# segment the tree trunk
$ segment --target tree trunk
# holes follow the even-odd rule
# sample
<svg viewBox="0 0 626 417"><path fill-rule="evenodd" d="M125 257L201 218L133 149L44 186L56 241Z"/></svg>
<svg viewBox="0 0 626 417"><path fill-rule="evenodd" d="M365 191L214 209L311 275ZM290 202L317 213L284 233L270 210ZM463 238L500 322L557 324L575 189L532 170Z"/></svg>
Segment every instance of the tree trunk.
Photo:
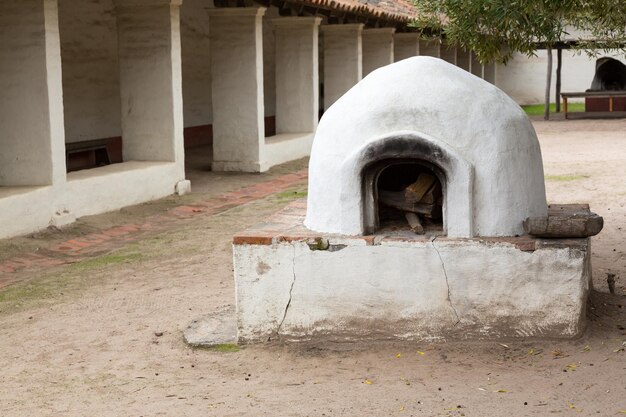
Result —
<svg viewBox="0 0 626 417"><path fill-rule="evenodd" d="M556 92L555 96L555 112L560 114L561 108L561 101L560 97L561 89L561 82L562 60L562 48L557 48L557 60L556 79L556 83L555 88Z"/></svg>
<svg viewBox="0 0 626 417"><path fill-rule="evenodd" d="M545 99L544 106L545 104L544 115L544 119L549 121L550 111L550 97L552 69L552 50L551 46L547 46L547 71L546 82Z"/></svg>

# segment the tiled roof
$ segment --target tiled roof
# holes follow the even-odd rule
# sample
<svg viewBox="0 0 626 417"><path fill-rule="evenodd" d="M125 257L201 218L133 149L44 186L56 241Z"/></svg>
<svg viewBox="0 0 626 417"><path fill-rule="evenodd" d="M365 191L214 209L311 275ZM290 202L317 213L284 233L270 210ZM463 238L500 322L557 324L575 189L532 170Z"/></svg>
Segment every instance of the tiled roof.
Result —
<svg viewBox="0 0 626 417"><path fill-rule="evenodd" d="M332 10L373 17L388 20L407 22L416 19L416 12L411 0L292 0L292 2L297 3L320 7Z"/></svg>

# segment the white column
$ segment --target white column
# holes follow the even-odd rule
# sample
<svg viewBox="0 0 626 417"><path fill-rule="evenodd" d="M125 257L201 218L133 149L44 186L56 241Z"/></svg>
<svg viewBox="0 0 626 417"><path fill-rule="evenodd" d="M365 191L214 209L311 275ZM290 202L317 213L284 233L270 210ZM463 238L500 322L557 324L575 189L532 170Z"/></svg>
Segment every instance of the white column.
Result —
<svg viewBox="0 0 626 417"><path fill-rule="evenodd" d="M420 45L419 49L420 53L420 56L430 56L440 58L440 48L441 50L440 42L437 38L432 40L420 40Z"/></svg>
<svg viewBox="0 0 626 417"><path fill-rule="evenodd" d="M444 43L441 46L440 53L440 57L444 60L453 65L457 65L457 48L455 47L450 47L448 44Z"/></svg>
<svg viewBox="0 0 626 417"><path fill-rule="evenodd" d="M457 66L460 68L465 70L469 72L470 70L470 53L467 51L457 48Z"/></svg>
<svg viewBox="0 0 626 417"><path fill-rule="evenodd" d="M160 161L176 162L180 167L179 173L184 177L184 157L181 58L179 15L181 0L117 0L116 5L120 70L120 93L122 105L123 160Z"/></svg>
<svg viewBox="0 0 626 417"><path fill-rule="evenodd" d="M287 17L271 20L275 29L276 51L276 124L277 134L285 133L314 132L317 126L319 103L319 70L318 31L321 18L313 17Z"/></svg>
<svg viewBox="0 0 626 417"><path fill-rule="evenodd" d="M361 80L363 72L362 69L362 38L363 24L346 24L342 25L328 25L322 26L324 40L324 109L328 109L331 105L353 86Z"/></svg>
<svg viewBox="0 0 626 417"><path fill-rule="evenodd" d="M401 60L419 55L419 39L420 35L417 33L396 33L394 36L394 59L396 63Z"/></svg>
<svg viewBox="0 0 626 417"><path fill-rule="evenodd" d="M61 63L57 0L30 0L0 1L0 186L17 186L58 184L65 181L64 135Z"/></svg>
<svg viewBox="0 0 626 417"><path fill-rule="evenodd" d="M210 21L213 120L213 171L232 171L259 172L266 169L264 150L265 139L264 124L264 96L262 34L262 17L266 9L262 7L242 7L209 9Z"/></svg>
<svg viewBox="0 0 626 417"><path fill-rule="evenodd" d="M493 84L495 84L495 65L494 63L491 63L484 65L484 79L489 82Z"/></svg>
<svg viewBox="0 0 626 417"><path fill-rule="evenodd" d="M474 54L475 53L471 53L470 56L470 72L474 75L480 78L483 78L483 66L478 60Z"/></svg>
<svg viewBox="0 0 626 417"><path fill-rule="evenodd" d="M362 39L363 47L363 77L376 69L390 64L394 62L394 38L395 28L377 28L373 29L367 29L363 30Z"/></svg>

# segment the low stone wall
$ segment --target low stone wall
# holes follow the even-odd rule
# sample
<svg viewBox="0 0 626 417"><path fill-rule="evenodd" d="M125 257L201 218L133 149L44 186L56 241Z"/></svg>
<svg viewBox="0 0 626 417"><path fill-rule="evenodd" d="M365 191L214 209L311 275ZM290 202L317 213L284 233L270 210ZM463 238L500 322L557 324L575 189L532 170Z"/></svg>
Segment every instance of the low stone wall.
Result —
<svg viewBox="0 0 626 417"><path fill-rule="evenodd" d="M234 239L234 260L237 301L238 342L264 341L275 336L290 340L306 340L314 337L336 340L385 339L426 340L548 337L576 337L584 328L584 311L590 283L589 239L536 239L528 237L459 239L431 236L420 236L405 232L395 234L351 237L321 234L309 231L302 226L305 209L303 202L298 202L261 225L238 234Z"/></svg>

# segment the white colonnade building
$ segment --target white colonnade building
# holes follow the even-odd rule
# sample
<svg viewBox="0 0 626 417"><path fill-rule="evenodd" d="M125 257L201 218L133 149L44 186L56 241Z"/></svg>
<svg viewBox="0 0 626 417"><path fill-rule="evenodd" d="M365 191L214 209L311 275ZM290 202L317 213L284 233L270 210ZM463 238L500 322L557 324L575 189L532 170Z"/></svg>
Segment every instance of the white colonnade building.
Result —
<svg viewBox="0 0 626 417"><path fill-rule="evenodd" d="M0 0L0 209L0 238L29 233L50 226L63 226L82 216L96 214L190 190L185 170L185 158L206 161L214 171L263 172L275 165L308 156L319 116L358 81L377 68L418 54L436 56L493 82L494 69L476 64L470 54L450 48L438 41L424 42L409 24L415 15L410 0L358 3L347 0L237 1L225 0Z"/></svg>

